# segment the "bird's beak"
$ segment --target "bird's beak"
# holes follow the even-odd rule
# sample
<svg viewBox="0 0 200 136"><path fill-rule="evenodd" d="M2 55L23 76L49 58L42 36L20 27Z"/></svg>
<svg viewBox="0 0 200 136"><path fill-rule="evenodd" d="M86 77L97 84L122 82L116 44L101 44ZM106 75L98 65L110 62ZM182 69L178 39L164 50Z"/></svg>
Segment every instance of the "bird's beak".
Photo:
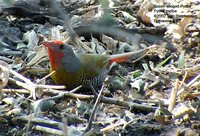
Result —
<svg viewBox="0 0 200 136"><path fill-rule="evenodd" d="M51 47L53 44L53 42L44 41L39 44L42 45L43 45L47 47Z"/></svg>
<svg viewBox="0 0 200 136"><path fill-rule="evenodd" d="M63 41L59 40L55 40L53 41L44 41L39 44L41 44L49 48L53 48L55 45L59 45L64 44Z"/></svg>

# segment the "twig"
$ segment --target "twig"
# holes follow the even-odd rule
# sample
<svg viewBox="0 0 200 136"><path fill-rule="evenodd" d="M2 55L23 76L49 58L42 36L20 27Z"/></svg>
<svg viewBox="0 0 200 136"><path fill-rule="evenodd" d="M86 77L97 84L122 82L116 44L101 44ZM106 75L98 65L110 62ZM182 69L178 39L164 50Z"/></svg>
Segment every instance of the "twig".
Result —
<svg viewBox="0 0 200 136"><path fill-rule="evenodd" d="M148 112L154 112L156 109L156 107L148 106L149 105L140 104L132 102L128 102L112 98L105 97L101 97L103 98L101 99L103 103L112 104L113 104L126 107L136 110L140 110L139 111L150 113Z"/></svg>
<svg viewBox="0 0 200 136"><path fill-rule="evenodd" d="M60 126L61 129L64 134L64 136L68 136L69 131L67 125L64 125ZM63 116L62 120L63 124L69 124L67 122L67 118L66 118Z"/></svg>
<svg viewBox="0 0 200 136"><path fill-rule="evenodd" d="M52 75L53 73L54 75L55 71L53 71L41 79L39 79L37 80L37 84L41 82Z"/></svg>
<svg viewBox="0 0 200 136"><path fill-rule="evenodd" d="M123 106L129 108L130 108L141 111L149 113L150 112L154 112L156 109L156 107L149 106L144 104L140 104L133 102L129 102L113 98L110 98L102 96L101 101L101 102L109 104L114 104L119 106ZM92 100L96 97L93 95L87 95L79 94L68 92L64 94L66 95L64 96L76 99L85 100ZM62 92L55 90L43 90L44 93L50 93L54 95L62 93Z"/></svg>
<svg viewBox="0 0 200 136"><path fill-rule="evenodd" d="M58 95L52 97L40 99L43 100L54 100L59 99L65 96L69 93L71 92L68 91L64 91L66 92L59 92ZM77 87L70 91L75 91L81 88L82 86L81 85Z"/></svg>
<svg viewBox="0 0 200 136"><path fill-rule="evenodd" d="M77 15L78 14L83 14L85 12L91 11L100 7L99 5L90 5L90 7L86 7L75 10L69 13Z"/></svg>
<svg viewBox="0 0 200 136"><path fill-rule="evenodd" d="M33 83L29 84L30 83L24 83L15 79L11 78L8 79L13 82L19 86L23 87L23 88L28 90L30 93L29 99L31 96L32 96L34 100L36 99L35 94L35 85Z"/></svg>
<svg viewBox="0 0 200 136"><path fill-rule="evenodd" d="M26 130L26 134L25 132L26 135L24 136L28 136L28 132L31 125L31 120L33 119L34 115L35 114L31 114L28 120Z"/></svg>
<svg viewBox="0 0 200 136"><path fill-rule="evenodd" d="M17 77L18 78L24 81L26 84L23 83L19 81L16 81L17 84L24 87L26 89L30 91L31 93L32 94L28 97L31 97L32 96L34 100L36 99L35 88L36 88L34 83L31 82L31 81L20 74L11 69L10 68L10 73Z"/></svg>
<svg viewBox="0 0 200 136"><path fill-rule="evenodd" d="M64 125L63 123L50 120L37 117L35 117L31 115L27 116L22 116L14 118L10 121L12 121L12 123L17 124L23 123L25 122L26 123L30 120L31 124L40 125L52 127L57 128L60 126ZM31 120L29 119L31 118Z"/></svg>
<svg viewBox="0 0 200 136"><path fill-rule="evenodd" d="M30 94L30 91L29 91L25 89L2 89L1 92L6 93L14 93L12 92L16 93L25 94Z"/></svg>
<svg viewBox="0 0 200 136"><path fill-rule="evenodd" d="M37 125L33 127L33 131L34 130L42 132L48 133L52 135L54 135L65 136L69 134L64 134L64 132L60 130L54 129L50 127L40 126L41 125Z"/></svg>
<svg viewBox="0 0 200 136"><path fill-rule="evenodd" d="M87 119L82 118L76 115L74 115L70 113L69 114L67 113L62 113L62 115L57 115L59 114L50 111L49 114L50 114L58 119L63 119L63 118L67 119L67 123L64 123L66 121L62 121L65 125L66 124L68 123L70 125L75 124L73 125L77 124L80 124L88 122L87 121Z"/></svg>
<svg viewBox="0 0 200 136"><path fill-rule="evenodd" d="M92 128L89 132L85 133L84 136L93 136L98 134L96 133L98 133L96 129ZM82 135L83 135L83 134L82 133Z"/></svg>
<svg viewBox="0 0 200 136"><path fill-rule="evenodd" d="M78 38L77 37L73 39L76 39L74 40L75 44L80 46L87 51L92 53L93 52L94 52L92 49L85 44Z"/></svg>
<svg viewBox="0 0 200 136"><path fill-rule="evenodd" d="M17 85L22 87L28 90L29 91L30 91L30 96L28 97L31 97L32 96L34 100L36 99L35 90L39 88L54 89L65 89L65 86L51 85L41 85L35 84L25 77L11 69L10 68L10 73L17 77L18 78L24 81L24 82L19 81L13 78L9 78L10 81L11 79L11 81L16 83ZM46 76L40 80L41 82L44 78L48 78L46 77L51 75L50 74ZM27 94L28 92L24 91L21 93L25 93ZM9 90L5 90L3 91L7 91ZM51 74L53 74L52 72Z"/></svg>
<svg viewBox="0 0 200 136"><path fill-rule="evenodd" d="M188 75L188 71L186 71L180 85L179 84L179 88L178 89L183 86L184 83Z"/></svg>
<svg viewBox="0 0 200 136"><path fill-rule="evenodd" d="M189 88L191 86L198 80L199 80L200 76L200 74L198 75L187 84L186 83L185 87L183 87L180 89L178 91L177 95L180 95L185 89L185 88Z"/></svg>
<svg viewBox="0 0 200 136"><path fill-rule="evenodd" d="M168 106L168 109L171 113L176 103L177 91L179 86L178 83L179 80L177 78L175 82L175 87L172 89L170 97L170 102Z"/></svg>
<svg viewBox="0 0 200 136"><path fill-rule="evenodd" d="M87 126L83 134L83 135L89 131L90 131L92 127L92 123L94 119L95 114L97 109L97 107L101 99L103 90L104 90L104 85L102 86L97 98L93 108L93 110L89 119L88 125Z"/></svg>
<svg viewBox="0 0 200 136"><path fill-rule="evenodd" d="M39 85L41 84L37 85L36 83L35 87L37 88L44 89L65 89L67 87L60 85Z"/></svg>
<svg viewBox="0 0 200 136"><path fill-rule="evenodd" d="M124 120L122 118L120 122L115 122L115 123L108 126L100 130L100 131L106 133L104 132L108 132L119 126L121 126L126 124L128 123Z"/></svg>
<svg viewBox="0 0 200 136"><path fill-rule="evenodd" d="M0 60L5 61L9 63L12 63L14 60L8 58L3 56L0 56Z"/></svg>
<svg viewBox="0 0 200 136"><path fill-rule="evenodd" d="M22 51L14 51L8 50L10 51L0 51L0 55L22 55L23 54Z"/></svg>

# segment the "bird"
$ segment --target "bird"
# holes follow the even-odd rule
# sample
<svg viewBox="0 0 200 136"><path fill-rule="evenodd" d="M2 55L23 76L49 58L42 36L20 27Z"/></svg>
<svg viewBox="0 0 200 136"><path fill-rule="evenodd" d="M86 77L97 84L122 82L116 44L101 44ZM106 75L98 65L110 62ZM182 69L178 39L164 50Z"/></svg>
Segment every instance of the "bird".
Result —
<svg viewBox="0 0 200 136"><path fill-rule="evenodd" d="M56 84L63 85L65 86L67 90L71 90L81 85L82 85L82 89L90 89L92 84L92 86L96 89L100 89L106 77L109 70L109 68L113 62L122 63L122 62L126 62L132 59L138 58L139 55L141 57L140 52L143 56L149 49L150 48L143 49L139 51L136 51L118 54L110 55L97 54L81 53L76 53L72 48L72 47L60 40L55 40L53 41L44 41L39 44L46 46L48 50L48 54L50 62L50 72L56 71L51 75L51 76L53 80Z"/></svg>

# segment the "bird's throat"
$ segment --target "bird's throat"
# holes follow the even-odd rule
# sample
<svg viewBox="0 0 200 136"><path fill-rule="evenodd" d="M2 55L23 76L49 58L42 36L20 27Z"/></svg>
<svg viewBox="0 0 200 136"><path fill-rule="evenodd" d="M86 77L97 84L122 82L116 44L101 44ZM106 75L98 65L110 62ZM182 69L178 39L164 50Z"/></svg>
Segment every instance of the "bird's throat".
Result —
<svg viewBox="0 0 200 136"><path fill-rule="evenodd" d="M55 51L51 50L53 49L48 49L49 57L52 69L52 70L56 70L59 66L61 61L64 57L64 53Z"/></svg>

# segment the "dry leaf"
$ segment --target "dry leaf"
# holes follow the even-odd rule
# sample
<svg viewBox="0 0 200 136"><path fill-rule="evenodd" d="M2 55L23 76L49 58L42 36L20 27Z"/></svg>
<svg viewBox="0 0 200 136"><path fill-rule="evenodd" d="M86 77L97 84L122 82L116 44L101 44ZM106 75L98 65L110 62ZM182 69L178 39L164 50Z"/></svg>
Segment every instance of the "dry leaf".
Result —
<svg viewBox="0 0 200 136"><path fill-rule="evenodd" d="M189 115L195 112L190 108L183 104L180 105L173 109L172 114L173 114L175 118L180 117L182 117L184 115L189 114Z"/></svg>
<svg viewBox="0 0 200 136"><path fill-rule="evenodd" d="M148 23L152 23L151 20L150 16L148 15L150 14L153 7L153 5L148 1L144 1L141 5L139 11L137 12L137 16L141 17L144 22Z"/></svg>
<svg viewBox="0 0 200 136"><path fill-rule="evenodd" d="M99 42L96 38L92 37L91 46L92 49L94 53L101 54L105 53L105 49L101 46Z"/></svg>
<svg viewBox="0 0 200 136"><path fill-rule="evenodd" d="M117 41L110 37L103 34L102 37L102 39L101 39L104 44L106 44L108 50L113 51L115 51L117 46L118 41Z"/></svg>
<svg viewBox="0 0 200 136"><path fill-rule="evenodd" d="M107 108L105 108L104 112L109 113L111 113L120 118L124 116L125 112L124 114L124 109L122 107L114 105L112 105L108 106Z"/></svg>
<svg viewBox="0 0 200 136"><path fill-rule="evenodd" d="M175 39L181 39L181 37L185 35L186 31L185 33L185 29L189 23L192 23L190 22L194 19L190 17L184 17L179 23L178 25L174 24L169 25L167 28L168 29L166 33L170 35L173 35L171 36Z"/></svg>
<svg viewBox="0 0 200 136"><path fill-rule="evenodd" d="M37 63L39 63L39 61L43 60L41 59L47 57L48 55L47 56L47 51L44 46L40 46L35 56L27 65L28 66L32 66L36 64Z"/></svg>

